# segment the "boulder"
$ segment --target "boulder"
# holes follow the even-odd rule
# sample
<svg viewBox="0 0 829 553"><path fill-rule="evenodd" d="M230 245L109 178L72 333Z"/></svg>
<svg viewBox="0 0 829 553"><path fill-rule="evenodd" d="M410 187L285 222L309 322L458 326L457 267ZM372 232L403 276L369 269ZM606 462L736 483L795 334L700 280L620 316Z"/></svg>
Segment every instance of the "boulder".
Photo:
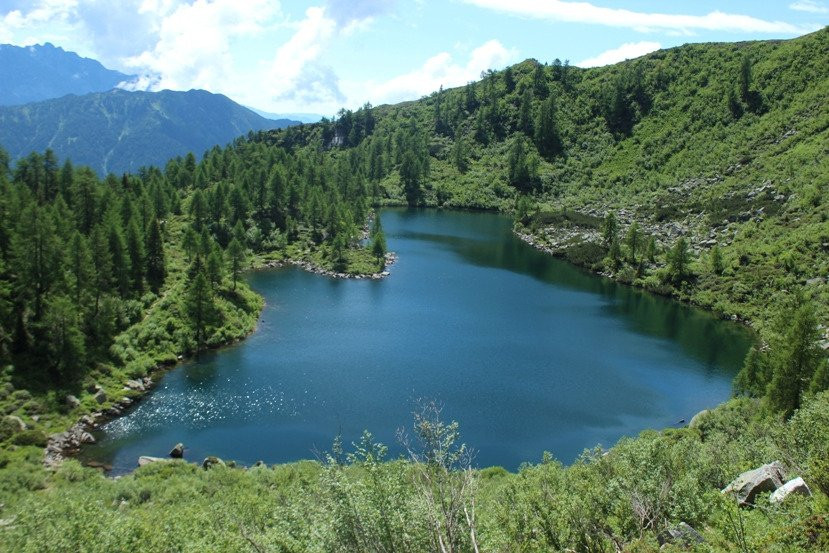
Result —
<svg viewBox="0 0 829 553"><path fill-rule="evenodd" d="M693 416L688 424L689 428L694 428L698 427L704 418L711 412L707 409L705 409Z"/></svg>
<svg viewBox="0 0 829 553"><path fill-rule="evenodd" d="M778 488L782 486L784 470L782 464L778 460L772 463L764 465L756 469L742 473L725 488L722 491L723 494L729 493L733 494L737 498L740 505L752 505L758 493L774 491Z"/></svg>
<svg viewBox="0 0 829 553"><path fill-rule="evenodd" d="M773 493L770 498L771 503L783 503L791 494L799 494L807 496L811 496L811 492L802 477L798 477L787 482L776 490Z"/></svg>
<svg viewBox="0 0 829 553"><path fill-rule="evenodd" d="M14 432L22 432L26 430L27 426L23 420L19 416L13 415L8 415L4 418L5 420L5 424Z"/></svg>
<svg viewBox="0 0 829 553"><path fill-rule="evenodd" d="M686 547L701 543L705 541L702 535L691 526L684 522L681 522L677 525L669 528L662 532L658 537L658 541L661 547L671 543L679 544Z"/></svg>
<svg viewBox="0 0 829 553"><path fill-rule="evenodd" d="M94 397L95 401L99 404L104 404L107 400L107 396L106 392L102 389L100 389L95 393Z"/></svg>
<svg viewBox="0 0 829 553"><path fill-rule="evenodd" d="M182 458L184 454L184 447L182 443L177 443L172 449L169 453L169 456L173 458Z"/></svg>
<svg viewBox="0 0 829 553"><path fill-rule="evenodd" d="M208 456L203 460L202 467L206 470L212 468L216 466L226 466L225 462L221 459L217 457L213 456Z"/></svg>
<svg viewBox="0 0 829 553"><path fill-rule="evenodd" d="M126 387L132 390L141 391L145 391L145 386L142 380L134 379L136 380L128 380L126 383Z"/></svg>
<svg viewBox="0 0 829 553"><path fill-rule="evenodd" d="M67 406L71 409L72 409L76 408L80 406L80 401L76 396L69 394L71 395L67 395L64 401Z"/></svg>
<svg viewBox="0 0 829 553"><path fill-rule="evenodd" d="M147 456L140 456L138 460L138 466L141 467L154 463L159 462L163 462L167 460L159 457Z"/></svg>
<svg viewBox="0 0 829 553"><path fill-rule="evenodd" d="M81 443L88 444L92 444L96 443L96 440L93 435L87 432L84 432L80 434L79 439Z"/></svg>

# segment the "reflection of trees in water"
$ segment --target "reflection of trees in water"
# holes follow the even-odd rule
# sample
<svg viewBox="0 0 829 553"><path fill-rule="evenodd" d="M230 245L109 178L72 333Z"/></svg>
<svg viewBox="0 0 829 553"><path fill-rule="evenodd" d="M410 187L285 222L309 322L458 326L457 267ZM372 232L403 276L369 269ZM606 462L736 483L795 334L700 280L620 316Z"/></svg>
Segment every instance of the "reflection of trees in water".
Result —
<svg viewBox="0 0 829 553"><path fill-rule="evenodd" d="M608 301L602 310L607 315L620 318L630 330L640 334L672 341L678 344L686 354L704 364L707 374L731 374L738 369L752 341L750 331L731 322L717 319L714 315L670 299L617 283L539 251L516 238L506 220L498 217L484 218L468 213L467 218L477 224L472 225L483 239L446 234L421 232L403 232L400 237L438 244L459 256L466 262L476 266L503 269L531 277L539 281L575 291L596 294ZM404 218L423 215L407 211Z"/></svg>

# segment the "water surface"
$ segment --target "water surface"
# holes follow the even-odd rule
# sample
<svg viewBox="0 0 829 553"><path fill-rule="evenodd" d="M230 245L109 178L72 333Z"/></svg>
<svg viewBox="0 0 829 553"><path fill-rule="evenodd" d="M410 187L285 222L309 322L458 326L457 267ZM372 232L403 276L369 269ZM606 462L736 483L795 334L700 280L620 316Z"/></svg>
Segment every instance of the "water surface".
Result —
<svg viewBox="0 0 829 553"><path fill-rule="evenodd" d="M139 455L164 456L177 441L187 445L186 458L197 462L208 454L249 464L262 460L272 464L314 457L327 450L339 432L349 444L367 428L397 456L396 429L411 426L411 414L420 399L441 401L445 416L459 421L463 440L477 451L478 466L501 465L514 471L522 462L538 462L546 450L565 463L595 444L610 446L623 436L672 425L728 398L733 377L749 345L750 335L745 329L688 306L614 283L532 249L512 235L510 219L496 214L421 210L384 210L382 220L389 247L400 255L388 278L382 281L330 279L291 268L255 272L248 276L250 285L267 299L257 332L239 345L205 355L166 374L155 390L127 415L106 425L98 443L82 455L111 463L117 473L133 469Z"/></svg>

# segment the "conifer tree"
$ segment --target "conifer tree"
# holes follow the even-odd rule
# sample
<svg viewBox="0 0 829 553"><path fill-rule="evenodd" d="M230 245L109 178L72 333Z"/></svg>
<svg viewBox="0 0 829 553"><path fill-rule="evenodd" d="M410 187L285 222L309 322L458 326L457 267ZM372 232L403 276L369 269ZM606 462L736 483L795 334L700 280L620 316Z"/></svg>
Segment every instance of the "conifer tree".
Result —
<svg viewBox="0 0 829 553"><path fill-rule="evenodd" d="M204 270L199 270L191 281L188 287L186 299L186 307L194 332L197 349L201 350L204 345L206 337L206 330L211 318L213 308L211 287L205 274Z"/></svg>
<svg viewBox="0 0 829 553"><path fill-rule="evenodd" d="M130 270L129 277L132 290L140 293L143 289L144 284L145 262L145 256L144 239L134 218L127 226L126 244L127 254L129 258L129 264Z"/></svg>
<svg viewBox="0 0 829 553"><path fill-rule="evenodd" d="M80 307L83 293L87 288L91 280L94 270L92 263L92 254L86 239L80 232L75 231L69 244L68 251L68 256L69 268L71 275L72 294L76 307Z"/></svg>
<svg viewBox="0 0 829 553"><path fill-rule="evenodd" d="M214 289L221 285L224 274L224 261L221 249L215 243L212 250L208 256L205 264L206 272L206 276Z"/></svg>
<svg viewBox="0 0 829 553"><path fill-rule="evenodd" d="M556 121L556 111L554 98L551 95L547 100L542 103L535 128L536 137L536 143L539 153L546 158L550 159L560 154L562 150L562 144L561 139Z"/></svg>
<svg viewBox="0 0 829 553"><path fill-rule="evenodd" d="M818 344L820 337L814 307L811 303L798 298L792 312L783 318L785 326L782 330L782 340L773 348L771 380L768 387L768 395L773 407L788 416L800 407L803 393L809 389L815 376L821 369L820 365L826 361Z"/></svg>
<svg viewBox="0 0 829 553"><path fill-rule="evenodd" d="M227 251L227 257L233 284L233 290L235 291L238 278L242 270L246 257L244 248L238 240L235 237L228 246Z"/></svg>
<svg viewBox="0 0 829 553"><path fill-rule="evenodd" d="M146 239L146 258L145 256L147 282L152 290L157 293L161 288L164 282L166 275L165 257L163 243L160 226L157 220L154 219L148 227Z"/></svg>

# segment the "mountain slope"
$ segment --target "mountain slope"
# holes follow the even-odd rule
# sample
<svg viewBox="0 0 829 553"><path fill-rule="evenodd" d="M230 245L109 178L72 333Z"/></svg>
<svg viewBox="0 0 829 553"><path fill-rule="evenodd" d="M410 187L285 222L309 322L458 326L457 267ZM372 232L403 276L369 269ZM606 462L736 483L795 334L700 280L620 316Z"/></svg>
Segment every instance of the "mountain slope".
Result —
<svg viewBox="0 0 829 553"><path fill-rule="evenodd" d="M815 301L822 321L829 322L829 185L829 28L793 40L689 45L660 51L609 67L584 69L526 61L459 88L440 91L418 101L346 113L337 120L264 134L258 139L293 149L313 142L359 154L364 172L384 202L519 210L520 231L539 246L618 279L698 303L724 315L750 320L761 328L796 290ZM691 252L687 273L672 279L668 252L683 237ZM601 238L602 220L612 212L618 221L619 256ZM634 221L639 226L639 255L630 255L624 240ZM643 248L653 237L655 255L641 264ZM710 259L718 254L721 258L714 268Z"/></svg>
<svg viewBox="0 0 829 553"><path fill-rule="evenodd" d="M24 47L19 47L6 44L0 45L0 99L0 105L18 105L60 97L70 94L80 95L95 92L103 92L113 89L120 83L131 80L132 76L108 69L95 60L80 57L76 53L66 51L49 43Z"/></svg>
<svg viewBox="0 0 829 553"><path fill-rule="evenodd" d="M135 171L143 165L163 165L171 157L192 152L199 154L217 144L222 145L251 131L284 127L293 122L268 120L222 96L198 90L184 92L164 91L155 93L114 90L108 92L66 97L20 106L0 108L0 143L15 160L35 151L51 149L62 159L71 159L73 163L91 166L102 174Z"/></svg>

